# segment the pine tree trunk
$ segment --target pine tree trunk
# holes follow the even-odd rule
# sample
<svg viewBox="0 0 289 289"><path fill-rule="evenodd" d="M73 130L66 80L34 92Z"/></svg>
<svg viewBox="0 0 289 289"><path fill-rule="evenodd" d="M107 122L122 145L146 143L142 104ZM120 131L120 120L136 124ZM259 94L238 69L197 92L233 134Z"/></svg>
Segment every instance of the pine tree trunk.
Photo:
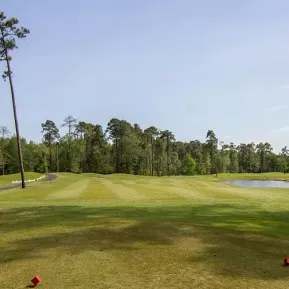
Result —
<svg viewBox="0 0 289 289"><path fill-rule="evenodd" d="M71 145L70 141L72 140L70 139L71 133L71 126L69 123L69 134L68 149L68 155L67 153L68 161L68 172L71 172L71 156L70 151Z"/></svg>
<svg viewBox="0 0 289 289"><path fill-rule="evenodd" d="M169 140L167 137L167 175L170 176L170 172L169 157Z"/></svg>
<svg viewBox="0 0 289 289"><path fill-rule="evenodd" d="M10 86L12 100L14 117L16 133L17 144L18 152L19 163L20 171L21 176L22 188L25 188L26 187L24 175L23 157L22 153L20 136L19 131L17 113L16 108L16 104L14 90L12 79L10 66L7 49L5 47L5 51L6 61L8 71L8 75Z"/></svg>
<svg viewBox="0 0 289 289"><path fill-rule="evenodd" d="M52 169L51 171L52 167L52 152L51 143L49 144L50 158L50 166L49 171L51 174Z"/></svg>
<svg viewBox="0 0 289 289"><path fill-rule="evenodd" d="M151 142L152 149L152 153L151 168L151 174L153 177L154 173L154 155L153 140L153 136Z"/></svg>
<svg viewBox="0 0 289 289"><path fill-rule="evenodd" d="M118 141L116 137L115 141L115 145L116 157L116 173L119 173L119 158L118 145Z"/></svg>
<svg viewBox="0 0 289 289"><path fill-rule="evenodd" d="M3 132L2 139L2 174L4 177L5 171L5 161L4 157L5 159L4 148L4 134Z"/></svg>
<svg viewBox="0 0 289 289"><path fill-rule="evenodd" d="M59 173L59 152L58 143L56 146L57 153L56 151L56 155L57 161L56 159L57 169L57 173Z"/></svg>

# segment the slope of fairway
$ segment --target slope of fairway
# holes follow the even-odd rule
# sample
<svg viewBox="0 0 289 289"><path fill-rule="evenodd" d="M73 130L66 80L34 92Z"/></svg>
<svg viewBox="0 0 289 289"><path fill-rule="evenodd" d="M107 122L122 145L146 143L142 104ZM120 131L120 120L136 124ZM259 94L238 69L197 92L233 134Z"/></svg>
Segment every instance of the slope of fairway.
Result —
<svg viewBox="0 0 289 289"><path fill-rule="evenodd" d="M119 175L104 176L91 174L85 175L59 174L54 182L43 182L32 184L25 190L17 189L0 193L0 284L4 289L25 288L34 274L39 274L43 280L41 288L56 288L60 289L73 288L143 288L147 289L188 288L287 288L289 280L288 268L281 266L284 258L289 254L289 234L288 225L289 189L281 189L241 188L223 184L218 181L229 177L221 174L218 179L214 177L150 177ZM287 178L283 174L265 175L261 178L273 179ZM251 176L235 175L239 179Z"/></svg>
<svg viewBox="0 0 289 289"><path fill-rule="evenodd" d="M21 179L21 177L19 173L17 174L15 174L0 176L0 187L4 187L12 185L12 181L20 181ZM35 179L41 177L43 174L31 172L25 172L25 179L27 180L31 179Z"/></svg>

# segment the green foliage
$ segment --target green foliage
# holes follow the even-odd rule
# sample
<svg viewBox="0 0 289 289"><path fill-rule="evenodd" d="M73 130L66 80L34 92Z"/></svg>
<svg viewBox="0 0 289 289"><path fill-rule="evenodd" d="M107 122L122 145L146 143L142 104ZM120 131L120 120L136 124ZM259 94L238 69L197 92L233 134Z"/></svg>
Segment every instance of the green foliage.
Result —
<svg viewBox="0 0 289 289"><path fill-rule="evenodd" d="M194 159L189 155L187 154L184 159L184 164L183 166L184 174L190 176L195 174L196 172L196 163Z"/></svg>
<svg viewBox="0 0 289 289"><path fill-rule="evenodd" d="M0 150L0 168L3 176L5 174L6 158L5 145L6 139L4 138L10 134L10 133L7 127L5 126L0 126L1 145Z"/></svg>
<svg viewBox="0 0 289 289"><path fill-rule="evenodd" d="M207 133L206 138L207 139L206 142L207 146L206 148L208 151L210 155L211 168L211 172L213 175L213 173L217 174L218 173L217 166L218 166L217 162L218 144L218 139L217 139L213 130L209 130Z"/></svg>
<svg viewBox="0 0 289 289"><path fill-rule="evenodd" d="M254 143L236 145L233 143L227 144L219 142L213 130L207 131L207 139L205 143L196 140L188 142L176 141L173 133L168 130L161 131L153 126L142 130L138 124L132 125L127 121L114 118L110 120L105 131L101 126L81 121L77 123L74 117L70 116L65 119L65 124L68 128L68 133L60 137L56 124L50 120L42 123L43 143L39 144L28 142L24 139L20 140L23 149L24 165L25 170L43 173L47 171L56 171L58 158L60 172L87 173L98 173L102 174L121 173L140 175L164 176L169 175L203 175L215 173L245 173L280 172L287 173L289 169L289 154L287 147L283 148L281 154L273 154L271 145L267 143L254 144ZM5 162L6 173L11 174L19 172L16 138L13 136L4 140Z"/></svg>
<svg viewBox="0 0 289 289"><path fill-rule="evenodd" d="M42 128L42 133L44 133L43 138L43 142L49 146L56 140L59 138L59 130L54 122L50 120L45 121L47 122L41 124Z"/></svg>
<svg viewBox="0 0 289 289"><path fill-rule="evenodd" d="M5 166L3 158L4 153L2 151L2 147L0 147L0 172L3 172L3 168ZM3 173L1 174L4 175Z"/></svg>
<svg viewBox="0 0 289 289"><path fill-rule="evenodd" d="M49 171L51 172L56 170L56 165L55 163L53 167L52 156L52 146L55 145L55 141L59 139L60 135L59 136L59 131L56 125L53 121L49 120L45 121L47 122L41 124L42 128L42 133L44 133L43 138L43 140L44 144L48 146L49 150Z"/></svg>
<svg viewBox="0 0 289 289"><path fill-rule="evenodd" d="M45 153L43 153L43 161L44 171L46 175L48 172L48 167Z"/></svg>
<svg viewBox="0 0 289 289"><path fill-rule="evenodd" d="M16 39L21 39L26 37L30 32L27 28L22 27L18 27L18 23L19 23L18 19L14 18L7 19L3 12L0 12L0 61L6 61L7 63L7 67L12 58L9 52L14 50L18 48L16 44ZM8 66L6 71L4 71L2 76L4 80L12 74L12 73Z"/></svg>

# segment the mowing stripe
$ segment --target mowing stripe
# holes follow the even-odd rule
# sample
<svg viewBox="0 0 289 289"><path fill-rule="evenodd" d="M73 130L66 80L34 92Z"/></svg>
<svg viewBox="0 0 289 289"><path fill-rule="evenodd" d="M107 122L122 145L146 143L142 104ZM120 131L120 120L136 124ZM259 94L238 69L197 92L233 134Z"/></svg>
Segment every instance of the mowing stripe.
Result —
<svg viewBox="0 0 289 289"><path fill-rule="evenodd" d="M114 193L118 198L128 200L143 199L144 197L139 194L136 190L132 189L120 184L116 184L106 179L100 179L101 183L104 185Z"/></svg>
<svg viewBox="0 0 289 289"><path fill-rule="evenodd" d="M185 198L180 198L180 196L176 194L172 193L169 192L167 187L162 186L158 186L150 184L137 184L133 185L126 185L133 189L135 188L135 189L143 195L144 195L146 200L160 200L179 199L183 199Z"/></svg>
<svg viewBox="0 0 289 289"><path fill-rule="evenodd" d="M46 199L72 199L77 198L84 192L88 185L90 181L90 179L86 179L79 181L72 184L68 186L61 190L55 192L49 195Z"/></svg>
<svg viewBox="0 0 289 289"><path fill-rule="evenodd" d="M202 200L208 200L209 198L203 194L195 190L188 190L176 187L172 187L168 189L169 193L173 193L183 197L187 199Z"/></svg>
<svg viewBox="0 0 289 289"><path fill-rule="evenodd" d="M136 183L136 181L130 180L122 180L121 183L123 183L125 185L135 185Z"/></svg>
<svg viewBox="0 0 289 289"><path fill-rule="evenodd" d="M7 194L15 192L15 189L11 189L9 190L5 190L1 191L0 189L0 196L7 195ZM17 190L16 191L17 193Z"/></svg>

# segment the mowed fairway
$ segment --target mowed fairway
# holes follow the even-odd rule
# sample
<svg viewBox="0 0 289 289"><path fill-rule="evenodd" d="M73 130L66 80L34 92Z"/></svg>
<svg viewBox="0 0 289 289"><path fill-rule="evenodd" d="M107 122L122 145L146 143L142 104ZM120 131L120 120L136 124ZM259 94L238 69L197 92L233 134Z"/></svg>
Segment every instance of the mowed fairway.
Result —
<svg viewBox="0 0 289 289"><path fill-rule="evenodd" d="M261 189L239 188L223 184L213 177L143 177L124 175L116 175L104 176L92 174L82 175L59 174L56 181L33 183L26 190L16 189L0 193L0 288L11 289L26 288L33 276L39 274L42 278L41 289L94 288L156 288L160 289L177 288L183 289L202 288L287 288L289 283L289 268L282 266L284 257L289 256L289 189ZM285 175L262 175L266 179L285 179ZM223 178L240 178L240 176L219 176Z"/></svg>

